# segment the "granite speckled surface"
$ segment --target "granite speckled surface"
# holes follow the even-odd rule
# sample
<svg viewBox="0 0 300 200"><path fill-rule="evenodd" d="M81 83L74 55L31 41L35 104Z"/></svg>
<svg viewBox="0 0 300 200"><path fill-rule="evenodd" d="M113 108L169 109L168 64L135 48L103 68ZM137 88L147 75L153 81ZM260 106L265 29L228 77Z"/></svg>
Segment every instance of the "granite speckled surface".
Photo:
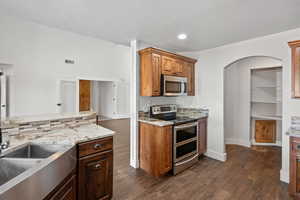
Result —
<svg viewBox="0 0 300 200"><path fill-rule="evenodd" d="M300 137L300 131L291 129L289 129L286 133L286 135L294 137Z"/></svg>
<svg viewBox="0 0 300 200"><path fill-rule="evenodd" d="M181 108L179 110L178 108L177 116L182 117L188 117L196 120L199 119L203 118L208 117L208 111L204 112L199 109L187 108L189 109ZM157 126L167 126L175 124L171 121L168 121L151 118L147 116L147 114L140 112L139 120L137 121L150 124Z"/></svg>
<svg viewBox="0 0 300 200"><path fill-rule="evenodd" d="M148 117L139 117L139 120L137 121L141 122L157 126L169 126L174 124L173 122L169 121L161 120Z"/></svg>
<svg viewBox="0 0 300 200"><path fill-rule="evenodd" d="M114 131L105 128L94 124L90 124L88 125L84 125L80 127L72 129L68 128L56 130L54 130L47 132L34 133L30 133L15 135L10 137L10 147L2 152L4 152L23 144L30 142L41 144L51 144L70 145L74 145L81 142L85 142L91 140L102 138L114 135Z"/></svg>

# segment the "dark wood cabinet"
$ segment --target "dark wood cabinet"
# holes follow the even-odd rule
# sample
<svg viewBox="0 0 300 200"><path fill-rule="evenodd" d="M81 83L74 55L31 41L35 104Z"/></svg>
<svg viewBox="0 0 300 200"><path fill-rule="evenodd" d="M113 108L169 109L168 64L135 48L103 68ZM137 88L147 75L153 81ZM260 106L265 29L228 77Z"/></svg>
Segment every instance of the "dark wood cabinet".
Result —
<svg viewBox="0 0 300 200"><path fill-rule="evenodd" d="M108 137L106 138L100 139L78 144L78 154L79 158L78 165L78 200L104 200L112 198L113 176L113 137Z"/></svg>
<svg viewBox="0 0 300 200"><path fill-rule="evenodd" d="M140 59L140 96L161 96L162 94L161 88L163 84L161 80L162 75L166 75L184 77L188 77L188 85L187 83L188 91L188 95L191 96L195 95L194 89L195 91L194 82L195 78L195 73L194 66L197 60L176 54L153 48L150 47L139 51Z"/></svg>
<svg viewBox="0 0 300 200"><path fill-rule="evenodd" d="M139 136L140 156L140 168L144 170L150 174L156 177L162 176L172 169L172 126L166 126L162 127L140 122L139 125L139 132L140 138Z"/></svg>
<svg viewBox="0 0 300 200"><path fill-rule="evenodd" d="M295 98L300 98L300 40L296 40L298 41L292 41L288 43L291 49L292 58L291 56L292 64L292 74L291 72L292 78L291 76L292 82L292 97Z"/></svg>
<svg viewBox="0 0 300 200"><path fill-rule="evenodd" d="M205 118L201 118L203 119L198 120L198 128L199 134L198 132L199 137L198 146L199 144L198 148L198 152L200 156L201 155L204 154L207 150L207 117Z"/></svg>
<svg viewBox="0 0 300 200"><path fill-rule="evenodd" d="M112 151L107 151L109 152L104 152L84 157L79 160L79 173L78 177L79 183L79 189L78 194L80 200L99 200L110 199L112 194L113 168L113 156Z"/></svg>
<svg viewBox="0 0 300 200"><path fill-rule="evenodd" d="M44 200L108 200L112 198L113 186L113 137L107 137L99 139L93 140L77 144L77 169L72 170L72 173L61 182Z"/></svg>
<svg viewBox="0 0 300 200"><path fill-rule="evenodd" d="M300 199L300 138L296 137L290 137L290 176L289 191L291 196L295 197L295 199Z"/></svg>
<svg viewBox="0 0 300 200"><path fill-rule="evenodd" d="M76 200L76 175L73 173L67 177L64 181L51 192L44 200Z"/></svg>

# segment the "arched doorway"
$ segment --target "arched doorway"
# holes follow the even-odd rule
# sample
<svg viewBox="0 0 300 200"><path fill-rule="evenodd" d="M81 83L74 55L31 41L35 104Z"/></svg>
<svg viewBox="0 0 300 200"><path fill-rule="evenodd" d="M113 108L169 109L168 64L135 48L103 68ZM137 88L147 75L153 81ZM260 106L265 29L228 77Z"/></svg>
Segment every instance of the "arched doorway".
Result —
<svg viewBox="0 0 300 200"><path fill-rule="evenodd" d="M224 144L234 144L249 147L255 142L255 125L256 117L261 120L264 116L256 114L265 109L265 112L275 116L276 114L280 115L281 111L281 104L277 100L277 96L281 96L280 91L277 91L276 85L268 85L268 80L263 80L269 76L271 81L273 75L268 73L268 70L279 68L282 66L281 60L273 57L263 56L253 56L240 59L228 65L224 69ZM276 120L276 133L275 143L281 141L281 122L280 118L277 119L268 117L270 118L265 120ZM253 75L257 75L257 71L262 71L258 73L258 78ZM254 94L258 94L259 98L254 96ZM254 81L260 81L260 83L254 83ZM263 83L263 85L258 85Z"/></svg>

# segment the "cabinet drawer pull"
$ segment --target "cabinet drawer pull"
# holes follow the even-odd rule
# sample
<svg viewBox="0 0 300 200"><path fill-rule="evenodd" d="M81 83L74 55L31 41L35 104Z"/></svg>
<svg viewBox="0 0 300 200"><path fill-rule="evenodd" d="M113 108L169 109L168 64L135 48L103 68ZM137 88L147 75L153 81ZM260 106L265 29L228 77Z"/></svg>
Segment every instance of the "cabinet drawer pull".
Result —
<svg viewBox="0 0 300 200"><path fill-rule="evenodd" d="M98 149L102 147L102 145L100 144L95 144L94 147L94 149Z"/></svg>
<svg viewBox="0 0 300 200"><path fill-rule="evenodd" d="M96 164L95 167L95 169L98 169L102 166L100 164Z"/></svg>

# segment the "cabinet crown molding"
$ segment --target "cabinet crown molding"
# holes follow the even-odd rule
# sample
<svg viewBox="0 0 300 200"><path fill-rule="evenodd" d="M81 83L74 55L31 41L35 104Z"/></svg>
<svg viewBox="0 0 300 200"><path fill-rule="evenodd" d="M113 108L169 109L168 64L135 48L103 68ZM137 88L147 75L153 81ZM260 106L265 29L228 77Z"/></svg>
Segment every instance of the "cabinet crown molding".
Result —
<svg viewBox="0 0 300 200"><path fill-rule="evenodd" d="M163 55L174 58L183 60L187 62L194 63L198 62L197 61L197 59L191 58L184 56L174 53L159 49L151 47L149 47L138 51L139 55L143 54L152 53L156 53L162 55Z"/></svg>
<svg viewBox="0 0 300 200"><path fill-rule="evenodd" d="M294 40L296 41L292 41L288 42L288 45L291 47L295 47L296 45L296 47L299 46L300 46L300 40Z"/></svg>

